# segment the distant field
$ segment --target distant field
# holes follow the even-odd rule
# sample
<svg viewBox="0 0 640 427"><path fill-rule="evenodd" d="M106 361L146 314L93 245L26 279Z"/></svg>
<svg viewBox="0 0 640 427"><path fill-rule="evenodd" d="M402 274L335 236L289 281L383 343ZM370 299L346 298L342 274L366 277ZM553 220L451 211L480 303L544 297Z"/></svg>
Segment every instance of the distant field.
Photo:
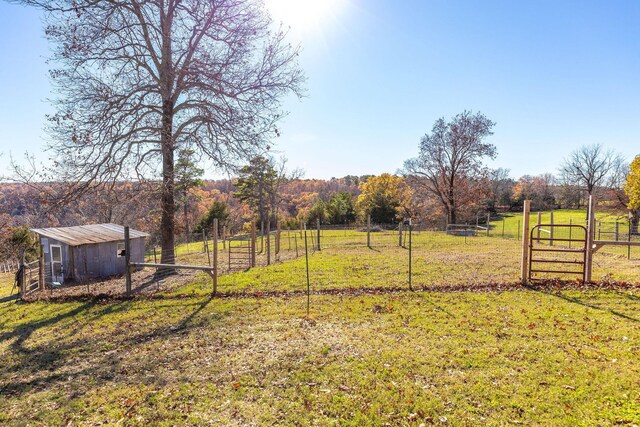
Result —
<svg viewBox="0 0 640 427"><path fill-rule="evenodd" d="M496 234L502 235L503 227L505 236L512 237L517 237L522 235L522 213L506 213L500 215L500 218L495 217L491 222L492 232ZM625 213L601 212L597 212L596 217L597 225L596 230L600 227L602 231L614 232L616 221L618 224L618 230L621 235L628 233L629 222ZM563 209L553 211L554 224L569 224L586 225L586 209ZM550 211L541 211L541 222L544 224L549 224L551 216ZM538 218L538 212L530 212L530 226L532 227L537 224Z"/></svg>

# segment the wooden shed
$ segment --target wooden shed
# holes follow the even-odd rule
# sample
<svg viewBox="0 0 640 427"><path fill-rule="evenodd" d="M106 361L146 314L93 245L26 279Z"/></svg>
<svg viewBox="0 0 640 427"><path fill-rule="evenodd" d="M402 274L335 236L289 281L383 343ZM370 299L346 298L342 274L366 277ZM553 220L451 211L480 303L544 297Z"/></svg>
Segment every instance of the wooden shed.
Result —
<svg viewBox="0 0 640 427"><path fill-rule="evenodd" d="M50 284L55 282L62 283L66 281L80 281L88 279L106 277L125 273L126 267L124 253L124 227L117 224L108 223L68 227L31 229L37 234L43 251L44 263L44 275L45 283ZM144 262L145 238L150 236L146 233L130 229L131 262Z"/></svg>

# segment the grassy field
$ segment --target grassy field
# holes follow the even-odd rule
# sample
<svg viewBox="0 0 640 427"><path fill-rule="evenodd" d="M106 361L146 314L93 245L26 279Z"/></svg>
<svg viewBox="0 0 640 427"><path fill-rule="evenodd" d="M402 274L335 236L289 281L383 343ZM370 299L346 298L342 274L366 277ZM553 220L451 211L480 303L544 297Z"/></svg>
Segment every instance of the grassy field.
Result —
<svg viewBox="0 0 640 427"><path fill-rule="evenodd" d="M371 233L371 248L366 247L366 233L350 230L322 231L320 251L312 250L316 236L308 235L311 294L310 317L306 317L304 240L283 233L281 256L289 261L221 276L218 287L227 297L210 299L211 279L201 274L187 284L152 297L123 301L111 300L20 303L8 297L13 275L0 276L0 425L386 425L640 425L640 287L584 290L536 290L524 288L487 292L487 285L515 283L519 277L520 241L491 235L464 238L435 232L415 232L412 237L412 283L417 292L408 292L408 250L398 246L398 232ZM594 278L638 282L639 257L603 251L596 254ZM207 255L179 247L179 262L205 264Z"/></svg>
<svg viewBox="0 0 640 427"><path fill-rule="evenodd" d="M602 238L614 240L615 224L617 221L618 225L619 238L626 237L629 225L627 217L624 213L603 212L597 212L596 217L596 234L600 229ZM506 237L515 238L521 237L522 231L523 216L522 213L505 213L491 221L491 233L498 235L504 234ZM586 209L562 209L553 211L553 218L554 224L571 224L586 225ZM541 214L541 222L547 224L550 222L551 215L549 211L543 211ZM530 225L533 226L537 224L538 218L538 212L530 212ZM555 232L562 236L567 231L558 229Z"/></svg>
<svg viewBox="0 0 640 427"><path fill-rule="evenodd" d="M640 408L637 359L639 355L637 319L632 317L640 307L635 294L595 293L586 295L567 292L557 295L524 291L495 294L454 293L329 297L313 297L313 321L302 320L304 298L212 301L198 297L101 305L78 303L10 307L15 320L3 323L2 421L6 423L63 425L125 422L130 425L157 424L270 425L274 423L326 425L336 421L343 425L446 423L453 425L523 423L530 424L598 425L639 422Z"/></svg>
<svg viewBox="0 0 640 427"><path fill-rule="evenodd" d="M524 289L501 292L364 292L350 290L334 295L311 295L311 318L306 318L305 295L286 294L275 297L244 296L209 299L207 281L203 276L185 287L152 299L124 301L79 301L23 304L0 297L0 425L397 425L627 425L640 424L640 289L539 291ZM302 261L298 260L228 276L229 286L255 288L256 275L262 275L265 290L278 276L283 289L300 289L299 283L286 277L296 277ZM336 272L347 267L327 249L312 255L312 267L335 265ZM365 270L353 287L383 283L385 276L372 276ZM6 296L10 289L10 275L0 276L0 291ZM327 280L340 280L334 272L327 272ZM368 257L359 254L359 261L366 264Z"/></svg>
<svg viewBox="0 0 640 427"><path fill-rule="evenodd" d="M412 283L415 288L435 289L455 285L473 286L491 283L510 283L518 281L520 276L521 242L515 239L502 238L496 233L471 237L452 236L442 232L422 231L412 233ZM365 232L353 230L322 230L321 235L321 251L315 251L316 237L310 231L306 237L310 255L309 260L310 280L315 289L333 289L378 287L393 288L408 288L409 253L407 248L398 246L398 236L397 231L371 233L371 248L367 247L367 237ZM219 289L224 292L256 292L302 290L306 288L306 262L304 256L304 240L297 236L294 244L294 232L283 232L279 257L289 260L266 267L226 274L219 279ZM627 247L605 247L595 254L593 277L595 281L615 281L640 282L640 248L631 248L631 259L627 259ZM178 263L207 265L208 261L206 254L187 253L181 248ZM210 280L203 278L186 287L195 290L210 289ZM221 250L219 259L225 273L228 254ZM258 254L258 264L266 266L266 254ZM559 276L564 279L577 279L578 275ZM272 259L276 258L274 244L272 240ZM548 279L559 275L547 274Z"/></svg>

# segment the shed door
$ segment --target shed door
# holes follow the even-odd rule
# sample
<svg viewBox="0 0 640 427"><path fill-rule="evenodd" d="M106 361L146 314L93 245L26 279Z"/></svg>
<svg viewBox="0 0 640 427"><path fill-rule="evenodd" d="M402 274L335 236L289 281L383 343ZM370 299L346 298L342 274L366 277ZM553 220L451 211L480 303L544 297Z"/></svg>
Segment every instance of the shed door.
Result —
<svg viewBox="0 0 640 427"><path fill-rule="evenodd" d="M60 245L50 245L51 253L51 261L52 277L52 281L55 282L63 283L64 279L63 268L62 251Z"/></svg>

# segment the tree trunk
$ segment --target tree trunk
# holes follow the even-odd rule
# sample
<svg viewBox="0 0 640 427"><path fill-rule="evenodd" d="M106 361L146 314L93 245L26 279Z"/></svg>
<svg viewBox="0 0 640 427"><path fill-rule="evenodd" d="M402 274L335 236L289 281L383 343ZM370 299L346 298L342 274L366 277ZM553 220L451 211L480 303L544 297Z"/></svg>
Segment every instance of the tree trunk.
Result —
<svg viewBox="0 0 640 427"><path fill-rule="evenodd" d="M631 231L630 231L632 235L636 235L640 234L638 228L640 220L640 210L636 209L631 211Z"/></svg>
<svg viewBox="0 0 640 427"><path fill-rule="evenodd" d="M457 222L456 213L454 209L450 209L449 212L449 224L457 224Z"/></svg>
<svg viewBox="0 0 640 427"><path fill-rule="evenodd" d="M163 181L161 201L162 205L161 232L161 244L162 250L161 263L166 264L175 264L174 241L174 231L175 227L174 214L175 210L174 189L175 185L174 180L174 152L172 132L172 124L173 114L171 102L167 100L163 102L162 133L161 137L162 143L163 168L162 172L163 176Z"/></svg>
<svg viewBox="0 0 640 427"><path fill-rule="evenodd" d="M162 100L162 126L161 131L162 163L163 167L162 171L163 181L161 201L162 206L161 231L161 264L175 264L174 238L175 226L175 185L173 126L174 104L172 97L172 90L174 78L172 67L172 42L171 37L172 15L162 13L160 21L162 36L162 61L159 72L160 82L160 89Z"/></svg>

